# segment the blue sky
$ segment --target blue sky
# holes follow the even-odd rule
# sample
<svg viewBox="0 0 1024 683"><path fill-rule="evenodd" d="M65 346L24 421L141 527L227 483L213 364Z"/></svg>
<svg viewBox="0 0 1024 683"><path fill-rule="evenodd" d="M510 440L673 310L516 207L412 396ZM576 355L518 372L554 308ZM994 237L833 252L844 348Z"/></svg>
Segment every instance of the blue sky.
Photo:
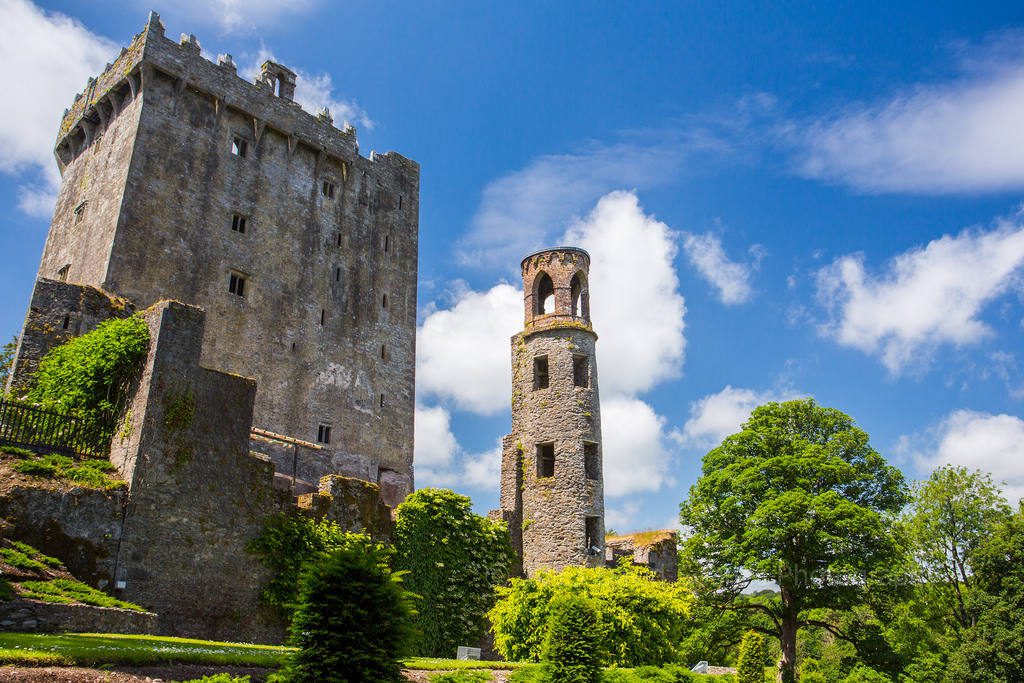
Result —
<svg viewBox="0 0 1024 683"><path fill-rule="evenodd" d="M849 413L868 431L876 448L916 479L943 462L990 470L1014 499L1024 493L1024 4L1003 2L807 3L437 3L191 0L159 8L170 36L195 32L208 56L230 52L245 73L269 55L300 72L299 99L310 109L325 105L357 127L362 151L395 149L421 163L417 482L450 486L471 496L480 511L497 506L496 443L509 428L509 337L521 327L518 259L535 248L569 240L591 250L594 319L603 405L608 525L620 531L673 525L678 505L697 476L701 456L762 401L807 395ZM61 110L146 21L149 4L128 0L92 3L0 0L6 38L0 46L9 91L0 118L0 248L7 257L0 273L0 332L6 339L20 329L47 228L56 174L50 151Z"/></svg>

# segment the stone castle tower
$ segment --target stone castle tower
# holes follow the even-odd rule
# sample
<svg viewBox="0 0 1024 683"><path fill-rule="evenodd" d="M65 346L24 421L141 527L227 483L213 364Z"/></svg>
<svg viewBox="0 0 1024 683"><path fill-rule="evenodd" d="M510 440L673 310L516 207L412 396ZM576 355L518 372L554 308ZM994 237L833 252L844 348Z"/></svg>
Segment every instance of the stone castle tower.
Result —
<svg viewBox="0 0 1024 683"><path fill-rule="evenodd" d="M257 379L254 427L320 447L272 455L279 470L295 479L316 482L323 474L340 473L379 483L386 501L394 505L413 489L413 430L419 186L419 165L396 153L360 155L354 128L336 128L328 111L308 114L294 100L296 74L281 65L267 61L254 84L240 77L229 54L207 61L194 35L169 41L155 12L143 31L79 94L64 115L54 149L62 181L17 362L12 387L29 375L50 341L24 340L33 330L54 329L74 336L92 325L81 305L46 299L47 280L90 285L127 299L141 309L168 298L202 307L207 313L201 365Z"/></svg>
<svg viewBox="0 0 1024 683"><path fill-rule="evenodd" d="M559 570L567 566L603 566L605 561L603 476L600 415L595 348L597 338L590 321L588 277L590 258L581 248L561 247L533 253L521 262L524 292L524 330L512 337L512 433L503 439L500 516L508 521L514 545L522 562L521 571L529 576L542 569Z"/></svg>

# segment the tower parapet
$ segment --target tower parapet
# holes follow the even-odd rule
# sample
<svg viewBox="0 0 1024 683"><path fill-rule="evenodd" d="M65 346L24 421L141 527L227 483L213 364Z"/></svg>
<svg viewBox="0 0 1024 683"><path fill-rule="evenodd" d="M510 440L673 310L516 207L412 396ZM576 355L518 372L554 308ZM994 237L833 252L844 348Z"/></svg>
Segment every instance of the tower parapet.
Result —
<svg viewBox="0 0 1024 683"><path fill-rule="evenodd" d="M533 253L522 261L524 296L524 330L512 337L512 432L503 441L501 516L509 522L513 543L522 562L521 571L529 576L542 569L559 570L567 566L604 566L604 504L600 411L595 350L597 337L591 325L589 299L589 254L575 247L560 247Z"/></svg>

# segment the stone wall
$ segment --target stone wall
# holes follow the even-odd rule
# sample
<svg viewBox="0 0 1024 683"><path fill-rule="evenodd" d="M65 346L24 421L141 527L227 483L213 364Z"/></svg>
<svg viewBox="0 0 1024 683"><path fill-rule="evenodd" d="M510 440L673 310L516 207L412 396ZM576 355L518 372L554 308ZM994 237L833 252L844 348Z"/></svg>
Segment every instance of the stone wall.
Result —
<svg viewBox="0 0 1024 683"><path fill-rule="evenodd" d="M660 580L674 582L678 580L678 533L670 530L663 531L649 531L606 538L606 563L608 567L616 567L621 557L628 558L632 564L649 568Z"/></svg>
<svg viewBox="0 0 1024 683"><path fill-rule="evenodd" d="M0 601L0 631L41 632L108 633L146 635L155 633L157 626L157 614L117 608L47 603L31 600Z"/></svg>
<svg viewBox="0 0 1024 683"><path fill-rule="evenodd" d="M36 282L15 356L16 360L9 382L9 388L15 394L26 388L29 380L36 371L40 361L50 349L67 341L71 338L93 330L100 323L113 317L126 317L134 312L134 306L127 300L112 296L95 287L41 278Z"/></svg>
<svg viewBox="0 0 1024 683"><path fill-rule="evenodd" d="M259 428L315 442L322 426L331 428L331 441L311 460L303 477L315 483L322 475L340 473L380 483L389 502L398 503L413 487L413 430L419 186L419 165L395 153L360 155L354 129L337 129L329 118L305 113L284 87L275 92L272 81L289 73L273 63L255 84L242 79L228 58L215 64L204 58L194 37L170 41L155 14L145 29L78 98L65 116L56 147L65 178L39 273L49 278L69 264L68 279L99 286L145 306L167 298L200 306L207 311L207 332L202 351L203 366L256 378L255 423ZM228 292L232 273L247 278L243 296ZM245 232L232 229L235 214L246 219ZM244 156L231 153L236 138L246 145Z"/></svg>

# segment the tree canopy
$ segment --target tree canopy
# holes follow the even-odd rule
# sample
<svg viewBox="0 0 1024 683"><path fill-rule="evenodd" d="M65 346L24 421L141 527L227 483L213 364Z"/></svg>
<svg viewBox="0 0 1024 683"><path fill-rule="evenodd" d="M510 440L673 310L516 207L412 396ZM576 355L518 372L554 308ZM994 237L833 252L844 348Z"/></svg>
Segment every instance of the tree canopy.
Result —
<svg viewBox="0 0 1024 683"><path fill-rule="evenodd" d="M681 522L693 530L683 547L684 562L702 585L705 598L733 607L757 610L768 616L772 626L762 630L779 639L782 650L782 680L795 681L796 635L800 627L815 623L807 611L820 607L847 608L859 604L869 583L898 563L902 551L892 533L894 518L908 499L903 475L870 446L868 435L841 411L817 405L812 398L779 403L770 403L755 409L739 433L730 436L704 456L701 475L681 508ZM779 597L768 601L737 601L733 600L755 581L775 582L779 588ZM833 624L816 624L838 631Z"/></svg>

